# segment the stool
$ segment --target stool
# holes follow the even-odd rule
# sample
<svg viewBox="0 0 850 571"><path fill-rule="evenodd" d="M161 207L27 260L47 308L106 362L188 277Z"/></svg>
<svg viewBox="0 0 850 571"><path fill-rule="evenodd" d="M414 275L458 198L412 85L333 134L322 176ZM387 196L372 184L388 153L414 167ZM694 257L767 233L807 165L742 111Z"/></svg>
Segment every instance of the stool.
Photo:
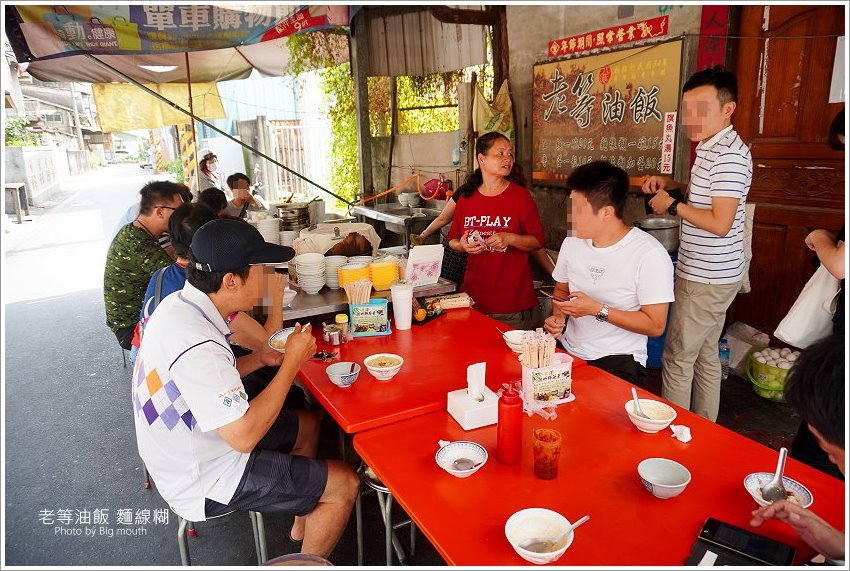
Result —
<svg viewBox="0 0 850 571"><path fill-rule="evenodd" d="M392 493L374 474L364 462L358 469L361 481L370 489L358 493L356 500L356 518L358 553L358 565L362 567L364 563L361 498L363 494L374 491L377 496L385 529L386 565L392 566L392 553L394 549L401 565L407 565L407 559L394 530L406 525L410 525L410 551L411 557L415 552L415 534L416 528L411 519L407 519L395 524L392 523L391 512L393 501Z"/></svg>
<svg viewBox="0 0 850 571"><path fill-rule="evenodd" d="M262 513L253 511L247 511L252 524L257 560L257 565L263 565L267 558L267 551L265 537L264 525ZM191 566L187 542L187 537L195 537L197 534L193 522L177 514L178 518L178 543L182 566ZM232 514L233 512L229 512L215 517L206 519L212 519ZM172 507L171 511L175 513Z"/></svg>
<svg viewBox="0 0 850 571"><path fill-rule="evenodd" d="M17 222L18 224L22 224L22 211L29 217L29 199L26 192L24 183L19 183L4 183L4 192L10 196L15 211Z"/></svg>

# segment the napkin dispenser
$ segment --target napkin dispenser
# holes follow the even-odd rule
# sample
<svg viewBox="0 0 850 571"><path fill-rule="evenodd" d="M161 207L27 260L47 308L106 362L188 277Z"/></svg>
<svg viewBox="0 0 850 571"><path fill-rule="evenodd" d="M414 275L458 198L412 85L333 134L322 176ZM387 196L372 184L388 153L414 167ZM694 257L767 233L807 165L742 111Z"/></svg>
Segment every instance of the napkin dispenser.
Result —
<svg viewBox="0 0 850 571"><path fill-rule="evenodd" d="M461 426L465 431L497 423L498 417L498 399L494 392L484 385L486 363L478 363L467 367L467 388L452 391L448 393L447 408L448 412Z"/></svg>

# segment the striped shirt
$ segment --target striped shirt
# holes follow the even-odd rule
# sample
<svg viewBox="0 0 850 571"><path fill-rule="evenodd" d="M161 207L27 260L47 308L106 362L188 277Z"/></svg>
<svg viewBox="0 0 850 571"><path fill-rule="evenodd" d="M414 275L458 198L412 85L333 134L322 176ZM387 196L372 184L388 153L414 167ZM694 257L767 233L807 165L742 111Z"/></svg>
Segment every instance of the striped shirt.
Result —
<svg viewBox="0 0 850 571"><path fill-rule="evenodd" d="M705 142L699 143L696 148L696 159L691 171L687 204L696 208L711 209L713 197L727 197L740 199L731 230L724 236L717 236L682 219L676 276L693 281L708 284L728 284L741 281L744 270L744 230L746 197L749 191L752 177L752 163L750 151L730 125Z"/></svg>

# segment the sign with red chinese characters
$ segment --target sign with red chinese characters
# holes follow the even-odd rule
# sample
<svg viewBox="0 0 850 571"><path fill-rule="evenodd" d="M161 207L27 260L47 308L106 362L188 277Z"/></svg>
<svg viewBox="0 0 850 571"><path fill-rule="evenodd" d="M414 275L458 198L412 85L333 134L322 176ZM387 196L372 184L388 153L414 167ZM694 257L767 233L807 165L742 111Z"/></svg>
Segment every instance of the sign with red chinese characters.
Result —
<svg viewBox="0 0 850 571"><path fill-rule="evenodd" d="M622 46L631 43L666 36L668 31L668 15L632 23L608 28L552 41L548 43L548 55L550 59L567 56L580 52L596 49Z"/></svg>
<svg viewBox="0 0 850 571"><path fill-rule="evenodd" d="M576 167L595 160L605 160L625 170L632 176L663 173L672 174L676 114L680 98L679 89L683 40L679 39L656 44L538 64L533 67L532 102L532 179L534 184L560 184Z"/></svg>

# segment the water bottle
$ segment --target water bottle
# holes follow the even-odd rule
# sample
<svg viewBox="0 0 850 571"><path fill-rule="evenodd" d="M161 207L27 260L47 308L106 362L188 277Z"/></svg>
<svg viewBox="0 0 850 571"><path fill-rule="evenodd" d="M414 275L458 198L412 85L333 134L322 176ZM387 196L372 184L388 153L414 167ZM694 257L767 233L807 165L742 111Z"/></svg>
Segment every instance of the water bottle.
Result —
<svg viewBox="0 0 850 571"><path fill-rule="evenodd" d="M506 384L498 403L497 446L497 460L502 463L510 465L518 463L521 459L522 437L522 421L523 407L521 398L513 386Z"/></svg>
<svg viewBox="0 0 850 571"><path fill-rule="evenodd" d="M721 380L726 380L728 377L730 361L730 350L726 338L721 338L718 345L719 351L719 357L721 365Z"/></svg>

